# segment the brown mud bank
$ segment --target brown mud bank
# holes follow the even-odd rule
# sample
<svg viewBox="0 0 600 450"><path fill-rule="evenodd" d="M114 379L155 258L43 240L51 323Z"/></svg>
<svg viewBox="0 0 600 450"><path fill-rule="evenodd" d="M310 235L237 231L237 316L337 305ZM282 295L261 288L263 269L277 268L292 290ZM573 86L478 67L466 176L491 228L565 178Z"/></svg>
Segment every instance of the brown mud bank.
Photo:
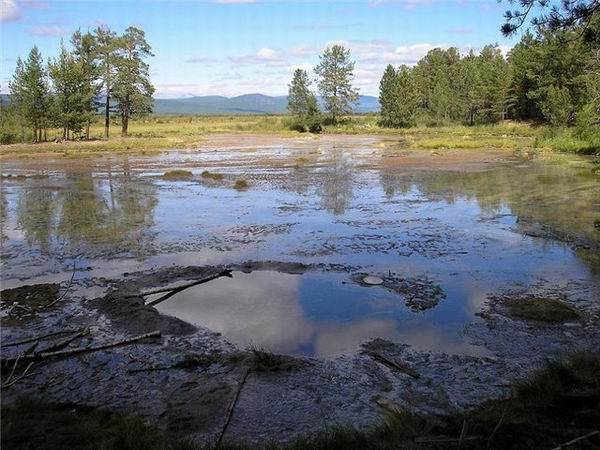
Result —
<svg viewBox="0 0 600 450"><path fill-rule="evenodd" d="M420 351L402 343L377 338L364 343L357 351L329 360L296 356L275 355L257 348L238 348L220 334L159 313L154 307L146 305L148 291L177 286L220 274L226 267L210 266L205 267L175 267L129 274L118 280L96 278L51 285L26 286L2 292L2 359L3 407L24 396L51 403L79 405L138 415L166 432L171 439L188 438L203 444L234 440L250 441L287 441L300 435L311 434L339 425L368 426L381 418L387 404L426 415L438 415L471 407L506 393L512 382L525 377L547 359L574 351L591 351L600 348L600 323L599 286L575 281L555 285L543 282L489 296L480 321L474 321L464 331L468 339L487 349L483 357ZM553 298L578 314L546 323L512 316L508 304L517 298ZM234 279L238 273L266 270L282 273L331 272L347 273L350 284L359 276L356 268L337 265L314 265L265 261L230 266ZM392 284L399 279L381 274L387 289L410 291L409 283ZM439 294L434 286L424 290L422 282L413 288L434 297ZM130 340L154 332L158 334L136 341Z"/></svg>

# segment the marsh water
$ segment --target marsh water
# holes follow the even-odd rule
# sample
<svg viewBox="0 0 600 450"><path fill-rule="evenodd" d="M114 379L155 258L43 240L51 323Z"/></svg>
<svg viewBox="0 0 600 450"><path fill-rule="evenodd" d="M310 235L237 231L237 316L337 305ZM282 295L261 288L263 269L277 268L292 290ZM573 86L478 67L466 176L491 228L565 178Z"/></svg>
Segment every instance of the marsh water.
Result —
<svg viewBox="0 0 600 450"><path fill-rule="evenodd" d="M234 273L232 278L224 278L181 292L158 306L160 311L219 332L240 347L251 344L280 352L331 357L356 349L366 338L383 337L424 349L477 355L483 351L463 338L463 331L476 317L488 295L504 290L542 283L558 287L575 280L597 286L600 277L594 255L600 240L600 182L589 160L575 157L535 157L496 152L479 159L456 152L449 156L429 154L414 157L392 141L356 138L324 143L309 141L253 145L217 145L199 150L165 152L154 155L130 155L77 158L53 157L28 160L3 160L1 193L2 279L4 287L67 279L75 263L78 278L114 277L171 266L238 264L248 261L298 262L313 267L301 273L287 273L276 269ZM437 286L445 295L436 306L421 310L408 307L405 296L384 287L366 287L352 279L358 273L411 279ZM191 170L193 177L180 180L164 179L161 174L173 169ZM242 177L250 184L247 190L234 190L233 183ZM225 175L221 181L200 175L205 170Z"/></svg>

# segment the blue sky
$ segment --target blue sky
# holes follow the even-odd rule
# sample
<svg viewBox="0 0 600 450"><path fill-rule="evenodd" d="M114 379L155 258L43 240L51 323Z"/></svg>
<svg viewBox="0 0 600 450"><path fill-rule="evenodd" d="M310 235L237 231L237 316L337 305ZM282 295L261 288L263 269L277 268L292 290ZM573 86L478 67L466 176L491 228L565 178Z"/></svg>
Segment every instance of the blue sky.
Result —
<svg viewBox="0 0 600 450"><path fill-rule="evenodd" d="M507 3L500 4L495 0L356 0L352 1L198 0L112 0L0 0L2 4L0 29L1 48L0 88L6 93L17 56L25 56L33 45L38 45L45 58L56 56L61 37L67 40L72 32L78 28L86 31L104 23L119 33L132 24L143 28L156 56L150 59L152 81L157 89L157 97L176 97L194 95L234 95L257 92L272 95L284 95L293 70L298 67L311 71L318 60L318 55L328 44L341 43L349 47L356 62L355 83L362 94L377 95L379 79L386 64L413 64L431 48L457 46L463 51L496 42L507 51L518 38L506 39L498 32Z"/></svg>

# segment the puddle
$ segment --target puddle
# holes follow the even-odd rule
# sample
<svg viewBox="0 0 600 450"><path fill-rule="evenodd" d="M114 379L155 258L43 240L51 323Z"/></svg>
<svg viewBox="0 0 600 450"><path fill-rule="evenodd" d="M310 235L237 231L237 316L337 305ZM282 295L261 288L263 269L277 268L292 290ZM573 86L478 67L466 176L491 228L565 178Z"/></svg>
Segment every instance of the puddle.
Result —
<svg viewBox="0 0 600 450"><path fill-rule="evenodd" d="M377 286L368 287L352 283L348 274L310 272L300 275L281 273L273 271L255 271L250 273L234 272L232 278L221 278L181 291L155 307L161 312L221 333L230 341L242 348L252 345L281 353L330 358L354 351L366 340L378 337L409 344L419 349L465 354L482 355L484 350L469 344L462 337L461 328L473 317L462 311L464 305L441 306L428 311L415 313L405 305L406 297ZM152 301L164 294L157 294L146 299ZM451 298L443 301L454 303L461 299Z"/></svg>

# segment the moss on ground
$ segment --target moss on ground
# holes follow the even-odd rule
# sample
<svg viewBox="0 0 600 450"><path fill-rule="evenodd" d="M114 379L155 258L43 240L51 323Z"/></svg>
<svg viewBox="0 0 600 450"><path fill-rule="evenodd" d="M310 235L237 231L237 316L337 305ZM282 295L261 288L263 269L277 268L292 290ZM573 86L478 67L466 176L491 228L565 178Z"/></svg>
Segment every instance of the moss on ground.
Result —
<svg viewBox="0 0 600 450"><path fill-rule="evenodd" d="M511 316L521 320L542 322L551 323L561 323L578 319L580 315L579 312L570 306L556 299L539 297L527 297L525 298L516 298L505 301L508 311Z"/></svg>
<svg viewBox="0 0 600 450"><path fill-rule="evenodd" d="M235 181L234 187L235 189L240 190L244 190L248 188L249 187L249 183L245 180L243 179L239 179Z"/></svg>
<svg viewBox="0 0 600 450"><path fill-rule="evenodd" d="M166 180L188 180L192 178L193 178L193 176L192 172L186 170L182 170L178 169L179 170L174 170L168 171L163 174L162 178Z"/></svg>
<svg viewBox="0 0 600 450"><path fill-rule="evenodd" d="M202 178L213 180L215 181L219 181L223 180L224 176L222 174L213 172L210 172L206 170L201 173Z"/></svg>

